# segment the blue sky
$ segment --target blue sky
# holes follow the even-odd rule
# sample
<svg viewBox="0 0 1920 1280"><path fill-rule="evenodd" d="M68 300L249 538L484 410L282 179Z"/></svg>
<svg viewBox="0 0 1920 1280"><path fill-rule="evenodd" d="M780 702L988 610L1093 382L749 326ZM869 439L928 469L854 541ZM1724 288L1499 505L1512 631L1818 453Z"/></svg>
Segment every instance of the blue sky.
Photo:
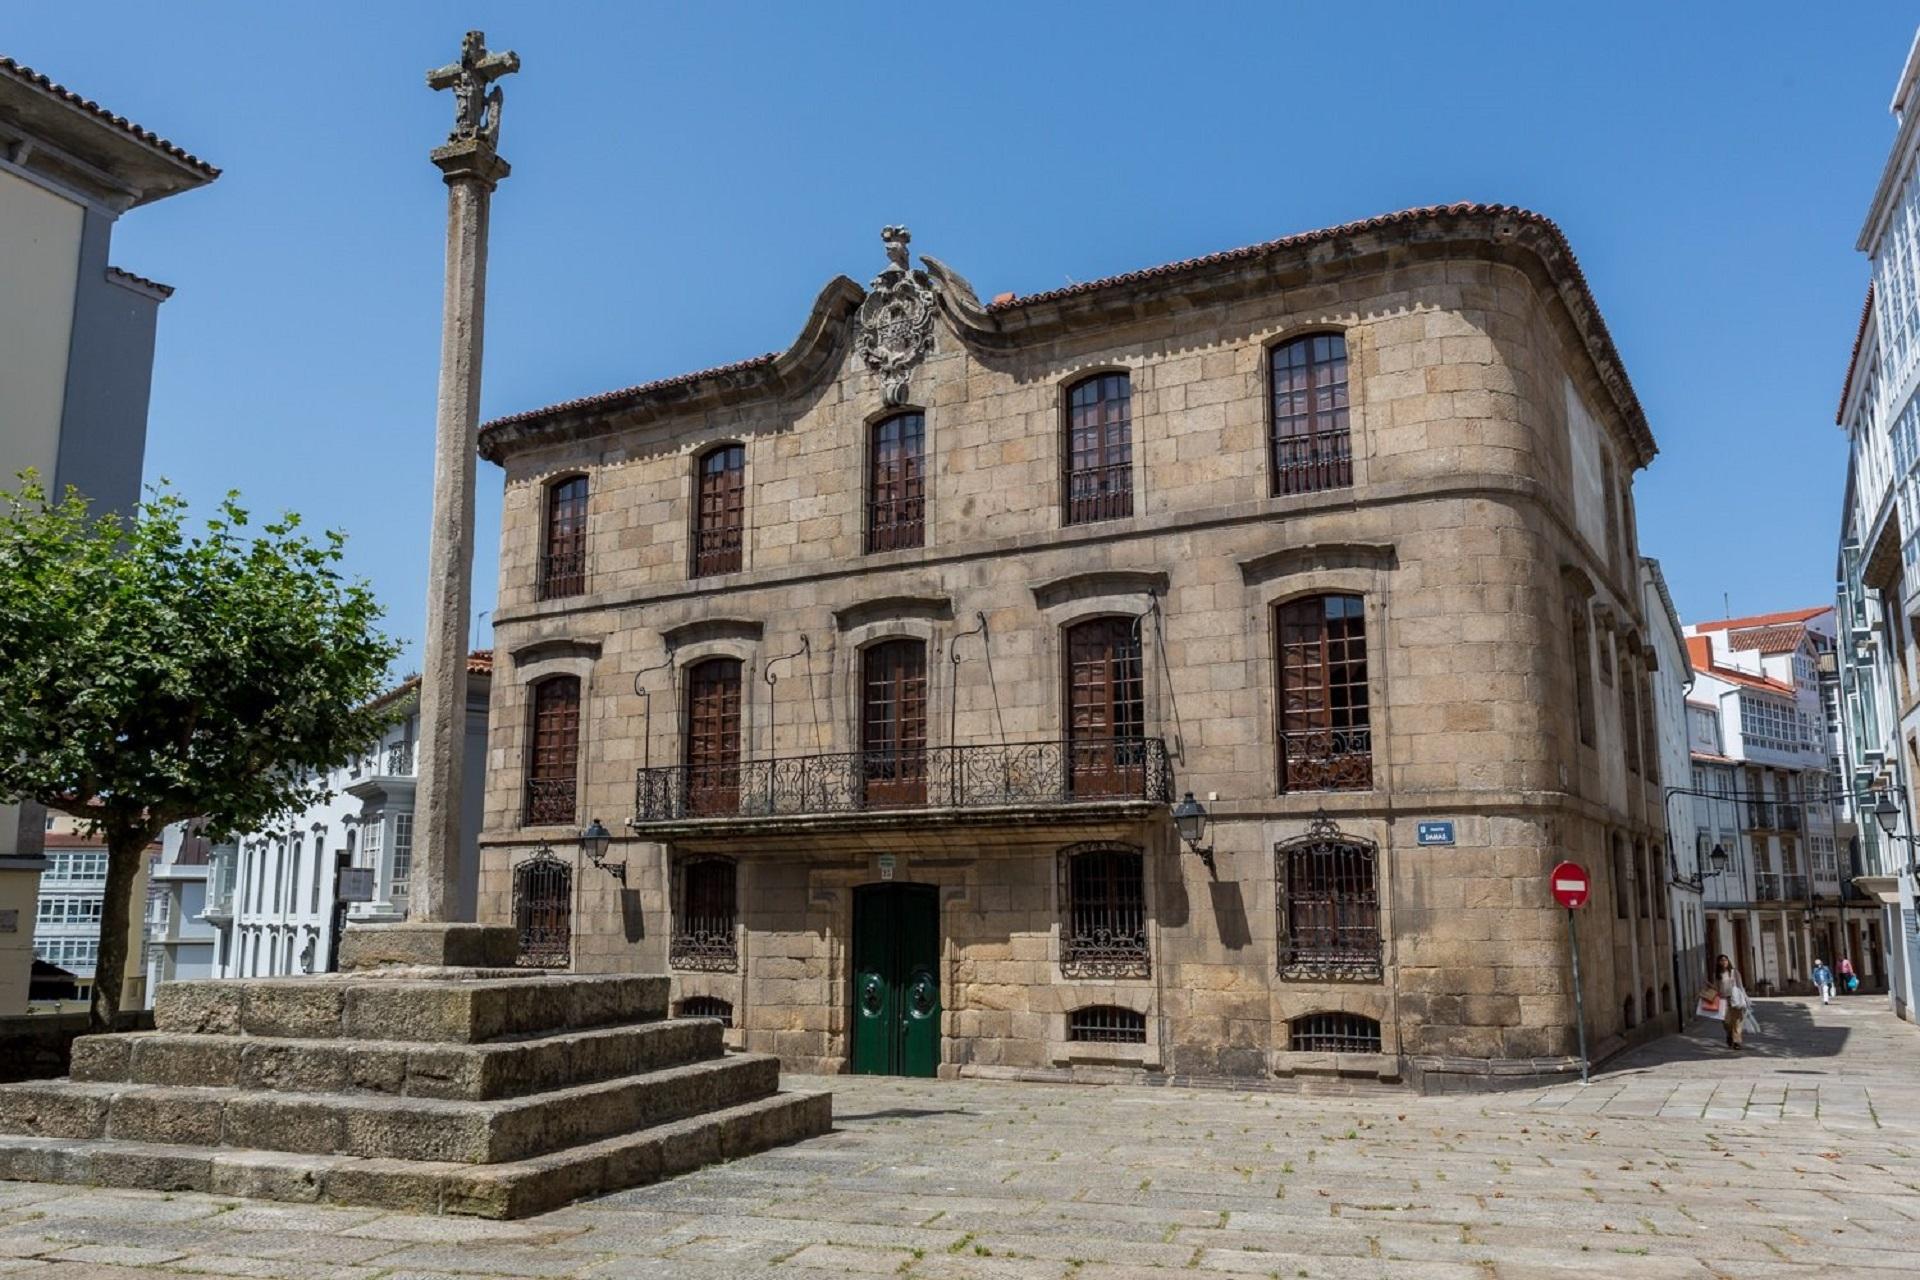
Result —
<svg viewBox="0 0 1920 1280"><path fill-rule="evenodd" d="M225 168L216 185L127 215L116 232L116 264L179 287L162 312L146 469L203 505L236 486L257 511L289 509L349 533L352 566L373 580L402 639L421 632L438 338L445 191L426 159L452 108L422 83L472 25L524 59L508 86L503 149L515 169L495 198L483 417L785 347L826 279L877 270L881 224L906 221L915 244L967 274L982 294L1036 290L1414 205L1466 199L1524 204L1558 220L1580 256L1662 448L1637 488L1644 550L1661 557L1685 618L1829 601L1845 447L1832 419L1868 273L1853 245L1893 133L1886 106L1917 18L1907 6L1706 5L1196 5L606 4L120 4L10 6L0 49ZM475 611L493 603L500 472L482 463Z"/></svg>

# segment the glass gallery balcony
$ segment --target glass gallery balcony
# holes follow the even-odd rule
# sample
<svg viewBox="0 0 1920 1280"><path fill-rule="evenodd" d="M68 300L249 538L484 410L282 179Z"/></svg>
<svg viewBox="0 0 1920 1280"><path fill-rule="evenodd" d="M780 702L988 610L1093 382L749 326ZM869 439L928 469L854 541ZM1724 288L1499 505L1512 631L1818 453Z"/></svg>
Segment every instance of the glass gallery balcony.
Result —
<svg viewBox="0 0 1920 1280"><path fill-rule="evenodd" d="M1156 737L993 744L822 754L747 761L648 768L637 771L634 827L642 831L667 827L755 826L811 819L851 819L861 823L885 815L920 812L950 820L991 819L995 814L1068 817L1091 806L1122 809L1171 803L1172 777L1164 741Z"/></svg>

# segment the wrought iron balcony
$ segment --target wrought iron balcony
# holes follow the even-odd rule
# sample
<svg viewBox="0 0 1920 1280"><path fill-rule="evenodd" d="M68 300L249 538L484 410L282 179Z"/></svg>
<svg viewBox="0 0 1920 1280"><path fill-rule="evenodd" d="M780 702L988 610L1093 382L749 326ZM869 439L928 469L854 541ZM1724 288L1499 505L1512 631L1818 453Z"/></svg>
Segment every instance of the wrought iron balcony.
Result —
<svg viewBox="0 0 1920 1280"><path fill-rule="evenodd" d="M954 810L1124 802L1170 803L1172 779L1164 742L1156 737L935 747L919 750L836 753L717 764L650 768L637 771L634 827L708 819L787 818L920 810Z"/></svg>
<svg viewBox="0 0 1920 1280"><path fill-rule="evenodd" d="M1076 524L1132 516L1133 470L1131 461L1109 465L1081 467L1070 470L1067 476L1067 523Z"/></svg>
<svg viewBox="0 0 1920 1280"><path fill-rule="evenodd" d="M1755 873L1755 901L1800 901L1806 899L1808 892L1808 877L1799 873L1779 873L1764 871Z"/></svg>
<svg viewBox="0 0 1920 1280"><path fill-rule="evenodd" d="M1348 790L1367 790L1372 787L1370 726L1283 731L1279 736L1282 754L1281 775L1285 791Z"/></svg>

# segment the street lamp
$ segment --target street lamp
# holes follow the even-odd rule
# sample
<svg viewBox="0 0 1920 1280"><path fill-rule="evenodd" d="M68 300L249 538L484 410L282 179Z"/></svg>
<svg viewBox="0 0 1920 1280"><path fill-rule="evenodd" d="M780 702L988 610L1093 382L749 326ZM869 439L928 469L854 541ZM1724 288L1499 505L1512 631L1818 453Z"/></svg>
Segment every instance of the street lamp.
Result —
<svg viewBox="0 0 1920 1280"><path fill-rule="evenodd" d="M624 886L626 882L626 861L610 864L606 862L606 856L612 840L611 832L596 818L580 834L578 843L583 853L592 864L614 876Z"/></svg>
<svg viewBox="0 0 1920 1280"><path fill-rule="evenodd" d="M1708 875L1717 876L1726 873L1731 857L1722 845L1716 844L1709 854L1709 861L1714 869Z"/></svg>
<svg viewBox="0 0 1920 1280"><path fill-rule="evenodd" d="M1201 848L1201 841L1205 839L1208 823L1207 810L1197 800L1189 790L1178 803L1173 806L1171 813L1176 829L1190 851L1201 857L1211 870L1213 863L1213 850L1211 846Z"/></svg>
<svg viewBox="0 0 1920 1280"><path fill-rule="evenodd" d="M1900 819L1900 809L1893 801L1890 794L1883 791L1871 811L1884 834L1889 837L1893 837Z"/></svg>

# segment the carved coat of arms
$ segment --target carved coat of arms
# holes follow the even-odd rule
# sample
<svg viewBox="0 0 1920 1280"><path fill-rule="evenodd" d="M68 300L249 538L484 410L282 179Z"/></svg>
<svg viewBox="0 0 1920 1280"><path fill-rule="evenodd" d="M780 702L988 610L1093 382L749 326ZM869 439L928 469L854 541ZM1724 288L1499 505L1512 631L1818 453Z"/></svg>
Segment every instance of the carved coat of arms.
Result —
<svg viewBox="0 0 1920 1280"><path fill-rule="evenodd" d="M931 350L935 309L934 293L926 274L909 267L907 246L911 235L904 226L887 226L882 233L890 266L874 279L859 312L857 346L866 365L882 379L886 404L899 405L908 401L910 372Z"/></svg>

